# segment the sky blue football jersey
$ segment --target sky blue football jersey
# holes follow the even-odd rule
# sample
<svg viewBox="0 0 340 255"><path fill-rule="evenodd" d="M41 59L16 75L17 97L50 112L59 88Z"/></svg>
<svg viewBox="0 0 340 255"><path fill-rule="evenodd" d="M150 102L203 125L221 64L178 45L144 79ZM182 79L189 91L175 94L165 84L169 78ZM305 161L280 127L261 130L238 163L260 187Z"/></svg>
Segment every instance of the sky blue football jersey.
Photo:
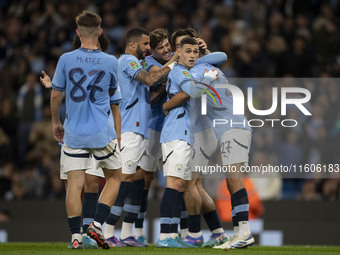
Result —
<svg viewBox="0 0 340 255"><path fill-rule="evenodd" d="M117 59L113 56L105 53L99 50L91 50L80 48L71 52L63 54L60 58L52 82L52 89L66 92L66 116L64 124L65 133L64 134L64 143L72 148L103 148L112 140L116 138L112 114L110 107L109 89L117 89Z"/></svg>
<svg viewBox="0 0 340 255"><path fill-rule="evenodd" d="M165 117L162 105L166 102L166 95L164 95L160 100L160 101L151 105L151 112L149 122L149 128L156 131L161 132L164 123ZM145 58L146 66L145 65L147 71L148 71L154 66L156 66L162 68L163 65L160 63L151 55L152 56L148 56ZM161 87L161 81L150 87L150 91L156 90L160 85Z"/></svg>
<svg viewBox="0 0 340 255"><path fill-rule="evenodd" d="M214 53L210 53L197 59L196 65L198 65L204 63L208 63L215 66L218 66L222 64L226 61L227 61L227 55L223 52L212 52Z"/></svg>
<svg viewBox="0 0 340 255"><path fill-rule="evenodd" d="M148 126L150 111L150 102L149 87L135 79L139 73L143 70L142 64L135 56L127 54L123 54L118 60L118 78L120 90L121 90L122 100L120 104L122 124L121 132L134 132L140 134L145 138L149 138Z"/></svg>
<svg viewBox="0 0 340 255"><path fill-rule="evenodd" d="M110 97L110 104L120 104L122 100L121 91L120 92L120 87L118 86L113 96Z"/></svg>
<svg viewBox="0 0 340 255"><path fill-rule="evenodd" d="M188 142L190 145L190 111L189 100L183 104L171 110L165 119L164 125L161 133L161 137L160 142L163 143L169 142L175 140L182 140ZM173 69L168 76L166 89L167 91L167 96L168 100L172 98L175 94L181 91L184 83L190 82L191 77L189 71L183 66L179 64L176 64Z"/></svg>
<svg viewBox="0 0 340 255"><path fill-rule="evenodd" d="M149 127L150 129L155 130L159 132L161 131L164 124L165 117L162 105L166 102L166 95L160 99L160 101L151 105L151 113L149 121ZM227 60L227 57L225 53L221 52L217 52L215 53L211 53L202 57L197 60L198 62L196 63L206 63L204 62L210 63L214 65L219 65ZM159 62L151 55L145 58L145 61L142 62L144 68L148 71L154 66L156 66L161 68L164 66ZM150 91L152 91L156 89L160 86L161 86L161 81L150 87ZM174 54L173 52L172 55Z"/></svg>
<svg viewBox="0 0 340 255"><path fill-rule="evenodd" d="M225 88L215 88L215 85L220 84L228 84L228 81L222 71L216 67L206 63L196 65L189 70L192 78L195 82L190 84L192 85L201 87L210 93L210 96L206 91L207 97L207 115L201 115L201 98L190 100L191 108L191 112L192 130L196 129L196 133L200 129L206 128L206 122L204 120L208 120L210 124L211 128L213 128L218 138L226 131L232 128L237 128L251 130L248 124L247 118L243 115L234 115L232 111L233 107L233 98L231 92ZM212 82L202 82L206 85L200 84L204 79L204 73L207 68L208 70L217 69L220 74L219 78ZM214 119L223 119L229 122L226 124L213 126L212 124ZM233 123L232 126L229 124Z"/></svg>

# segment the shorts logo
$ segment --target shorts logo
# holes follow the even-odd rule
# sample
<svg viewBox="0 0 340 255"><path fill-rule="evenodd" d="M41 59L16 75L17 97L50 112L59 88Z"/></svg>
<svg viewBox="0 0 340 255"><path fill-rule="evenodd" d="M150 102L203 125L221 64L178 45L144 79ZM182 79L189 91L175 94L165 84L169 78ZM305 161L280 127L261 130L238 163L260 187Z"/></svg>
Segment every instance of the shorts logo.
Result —
<svg viewBox="0 0 340 255"><path fill-rule="evenodd" d="M126 162L126 167L131 168L132 168L134 164L132 164L134 163L130 160Z"/></svg>
<svg viewBox="0 0 340 255"><path fill-rule="evenodd" d="M191 77L188 71L182 71L182 72L186 78L191 78Z"/></svg>
<svg viewBox="0 0 340 255"><path fill-rule="evenodd" d="M183 168L182 164L178 164L175 166L177 171L180 172Z"/></svg>
<svg viewBox="0 0 340 255"><path fill-rule="evenodd" d="M139 67L138 63L135 61L133 61L129 63L130 67L134 70L138 69Z"/></svg>

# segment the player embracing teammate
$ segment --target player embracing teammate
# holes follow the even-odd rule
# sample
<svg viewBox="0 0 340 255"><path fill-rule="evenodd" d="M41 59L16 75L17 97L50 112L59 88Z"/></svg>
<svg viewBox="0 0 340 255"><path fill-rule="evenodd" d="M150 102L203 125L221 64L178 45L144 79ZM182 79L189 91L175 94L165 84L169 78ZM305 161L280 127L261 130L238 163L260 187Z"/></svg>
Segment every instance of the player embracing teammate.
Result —
<svg viewBox="0 0 340 255"><path fill-rule="evenodd" d="M72 235L72 249L82 248L80 223L81 215L81 202L80 197L85 181L85 171L95 167L102 167L107 182L99 199L94 220L87 230L88 235L97 241L98 246L105 248L120 246L147 246L143 230L143 221L147 205L147 195L155 170L163 168L167 183L161 204L161 234L156 246L163 247L199 247L204 242L200 233L200 211L194 208L195 204L189 205L189 232L183 240L178 236L177 231L183 203L183 196L187 197L186 204L190 204L190 196L193 195L193 201L199 201L199 209L203 206L202 201L209 198L191 194L198 191L205 192L200 183L195 181L190 189L186 187L191 178L192 143L190 139L190 92L192 85L190 70L196 63L201 50L208 53L205 43L184 34L177 35L187 37L180 41L178 65L173 62L177 57L176 53L171 59L172 54L166 30L157 29L151 33L152 42L150 50L150 34L142 28L134 28L128 31L126 39L126 52L118 60L102 52L98 46L98 38L102 32L100 26L101 20L99 16L93 13L84 11L77 19L77 33L81 42L81 48L61 56L52 83L51 101L53 132L57 141L63 143L61 160L62 170L68 177L66 204L69 225ZM204 216L212 232L212 238L207 246L226 249L244 247L254 244L248 225L248 206L247 193L239 178L232 182L230 178L226 180L232 196L234 236L228 241L220 225L214 205L208 206ZM110 107L109 90L117 90L119 84L122 95L120 109L122 114L121 135L121 145L118 144L117 135L114 131L115 125ZM210 68L197 74L213 82L220 77L221 71ZM66 110L67 116L63 127L59 120L61 101L63 90L66 94ZM114 227L123 210L124 212L122 234L119 240L114 237ZM232 136L249 150L250 134L238 132L238 136ZM240 162L222 162L226 164L241 164L249 160L244 156ZM211 55L209 63L220 62L216 56ZM133 223L135 223L137 241L132 234ZM151 49L153 55L141 63ZM221 143L230 138L227 134L223 134ZM107 225L103 234L101 227L105 221ZM163 107L168 115L164 121ZM163 156L163 167L159 161ZM169 100L164 108L165 98Z"/></svg>

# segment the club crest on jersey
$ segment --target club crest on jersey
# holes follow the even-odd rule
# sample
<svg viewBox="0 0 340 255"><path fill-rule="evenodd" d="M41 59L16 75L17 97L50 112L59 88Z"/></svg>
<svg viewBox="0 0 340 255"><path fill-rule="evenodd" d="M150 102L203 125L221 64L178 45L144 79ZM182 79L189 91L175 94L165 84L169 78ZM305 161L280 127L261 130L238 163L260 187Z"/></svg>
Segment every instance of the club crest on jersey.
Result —
<svg viewBox="0 0 340 255"><path fill-rule="evenodd" d="M130 67L134 70L138 69L139 67L138 63L135 61L133 61L129 63Z"/></svg>
<svg viewBox="0 0 340 255"><path fill-rule="evenodd" d="M146 69L147 69L148 65L147 61L143 60L141 63L143 68Z"/></svg>
<svg viewBox="0 0 340 255"><path fill-rule="evenodd" d="M180 172L183 168L182 164L178 164L175 166L177 171Z"/></svg>
<svg viewBox="0 0 340 255"><path fill-rule="evenodd" d="M191 78L191 77L188 71L182 71L182 72L186 78Z"/></svg>

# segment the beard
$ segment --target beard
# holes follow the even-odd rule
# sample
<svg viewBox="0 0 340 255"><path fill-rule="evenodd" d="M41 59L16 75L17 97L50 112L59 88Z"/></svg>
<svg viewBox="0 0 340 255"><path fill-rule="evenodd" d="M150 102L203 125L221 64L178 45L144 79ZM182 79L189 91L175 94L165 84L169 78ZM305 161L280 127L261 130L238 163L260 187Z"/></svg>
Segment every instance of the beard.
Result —
<svg viewBox="0 0 340 255"><path fill-rule="evenodd" d="M139 45L138 44L136 51L136 52L138 59L144 59L144 56L142 51Z"/></svg>

